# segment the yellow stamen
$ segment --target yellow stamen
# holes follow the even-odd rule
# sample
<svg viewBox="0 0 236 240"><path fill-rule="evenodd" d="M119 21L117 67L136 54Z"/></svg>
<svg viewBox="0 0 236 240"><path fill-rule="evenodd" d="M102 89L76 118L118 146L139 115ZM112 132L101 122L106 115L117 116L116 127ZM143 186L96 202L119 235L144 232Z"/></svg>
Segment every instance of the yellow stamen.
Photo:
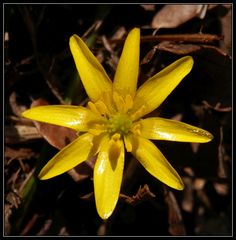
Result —
<svg viewBox="0 0 236 240"><path fill-rule="evenodd" d="M110 113L113 114L116 112L112 97L110 92L104 92L102 95L102 100L106 105Z"/></svg>
<svg viewBox="0 0 236 240"><path fill-rule="evenodd" d="M118 112L120 112L124 113L125 103L125 102L121 95L119 95L115 90L113 93L113 99L115 103L115 105L117 109Z"/></svg>
<svg viewBox="0 0 236 240"><path fill-rule="evenodd" d="M112 135L111 139L115 142L120 139L121 135L118 133L116 133Z"/></svg>
<svg viewBox="0 0 236 240"><path fill-rule="evenodd" d="M125 103L124 110L126 114L131 108L132 110L133 104L133 97L132 99L131 94L130 96L129 94L125 96Z"/></svg>
<svg viewBox="0 0 236 240"><path fill-rule="evenodd" d="M132 130L131 130L134 134L139 135L141 134L141 124L137 123L138 124L133 125Z"/></svg>
<svg viewBox="0 0 236 240"><path fill-rule="evenodd" d="M96 102L95 105L98 110L102 116L109 116L110 114L110 113L107 107L104 103L104 102L99 100L99 101Z"/></svg>
<svg viewBox="0 0 236 240"><path fill-rule="evenodd" d="M93 102L89 101L88 104L89 109L94 113L100 116L101 114L100 113Z"/></svg>
<svg viewBox="0 0 236 240"><path fill-rule="evenodd" d="M144 110L145 110L145 106L143 104L137 111L133 113L130 117L132 120L133 121L138 119L143 116Z"/></svg>
<svg viewBox="0 0 236 240"><path fill-rule="evenodd" d="M128 135L124 135L124 139L125 147L127 151L127 152L131 152L132 150L132 145L130 140L130 136Z"/></svg>

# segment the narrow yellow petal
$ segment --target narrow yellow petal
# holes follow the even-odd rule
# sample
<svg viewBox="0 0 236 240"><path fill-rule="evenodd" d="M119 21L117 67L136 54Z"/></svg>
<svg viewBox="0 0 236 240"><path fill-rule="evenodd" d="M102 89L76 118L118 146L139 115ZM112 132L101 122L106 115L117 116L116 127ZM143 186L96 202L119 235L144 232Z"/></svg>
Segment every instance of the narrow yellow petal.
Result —
<svg viewBox="0 0 236 240"><path fill-rule="evenodd" d="M98 116L88 109L81 106L63 105L49 105L45 106L41 106L32 108L23 112L22 115L23 117L38 121L49 123L70 128L79 131L86 131L91 128L95 124L103 123L106 120L101 117Z"/></svg>
<svg viewBox="0 0 236 240"><path fill-rule="evenodd" d="M42 180L48 179L54 177L63 173L71 169L86 160L90 157L95 155L97 152L100 145L100 141L102 136L96 137L95 137L91 134L87 133L82 135L71 143L65 147L54 156L42 169L39 174L39 178Z"/></svg>
<svg viewBox="0 0 236 240"><path fill-rule="evenodd" d="M119 61L114 79L114 88L122 95L130 94L133 97L135 93L137 85L138 76L139 70L139 65L140 43L140 29L136 28L132 29L134 30L131 30L126 39L122 53L122 54Z"/></svg>
<svg viewBox="0 0 236 240"><path fill-rule="evenodd" d="M140 128L140 133L142 137L150 139L159 140L179 141L182 142L195 142L202 143L211 141L213 138L212 134L200 128L181 122L157 117L158 118L149 118L142 120L139 121L141 127Z"/></svg>
<svg viewBox="0 0 236 240"><path fill-rule="evenodd" d="M178 174L166 159L164 156L156 146L150 141L146 139L139 137L133 137L132 142L132 153L139 161L149 173L167 185L173 188L178 190L182 190L184 187L183 183L179 175Z"/></svg>
<svg viewBox="0 0 236 240"><path fill-rule="evenodd" d="M103 219L107 219L112 213L117 203L119 196L122 179L123 175L124 161L124 148L123 141L115 138L115 140L111 139L107 136L102 143L101 148L96 161L94 169L94 186L96 206L99 216Z"/></svg>
<svg viewBox="0 0 236 240"><path fill-rule="evenodd" d="M141 106L145 105L143 112L143 116L149 113L158 107L174 89L187 74L191 71L193 64L193 60L191 56L185 56L176 61L168 66L158 73L149 79L142 85L140 87L137 91L137 93L135 97L134 102L133 112L136 112Z"/></svg>
<svg viewBox="0 0 236 240"><path fill-rule="evenodd" d="M103 92L107 92L111 91L112 87L112 83L101 64L99 62L80 37L76 35L73 35L70 39L69 45L78 71L81 79L83 83L85 89L88 95L92 101L96 101L97 100L101 97Z"/></svg>

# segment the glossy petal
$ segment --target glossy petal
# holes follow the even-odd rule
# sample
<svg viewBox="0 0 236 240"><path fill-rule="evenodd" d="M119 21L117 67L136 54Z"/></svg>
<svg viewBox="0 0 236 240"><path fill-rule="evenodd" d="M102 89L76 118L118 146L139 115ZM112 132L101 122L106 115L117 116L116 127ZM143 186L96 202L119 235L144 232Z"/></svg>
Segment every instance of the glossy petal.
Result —
<svg viewBox="0 0 236 240"><path fill-rule="evenodd" d="M181 122L178 121L161 118L146 118L148 119L141 120L138 122L141 126L140 131L142 137L150 139L159 140L179 141L182 142L195 142L202 143L211 141L214 137L209 132L197 127Z"/></svg>
<svg viewBox="0 0 236 240"><path fill-rule="evenodd" d="M95 137L91 134L87 133L82 135L78 138L65 147L54 156L42 169L39 174L39 178L42 180L48 179L54 177L63 173L71 169L86 160L90 157L95 155L99 149L101 136L97 137Z"/></svg>
<svg viewBox="0 0 236 240"><path fill-rule="evenodd" d="M92 128L93 124L99 123L103 123L104 119L103 118L96 115L88 109L81 106L61 105L48 105L46 106L41 106L32 108L22 113L23 117L38 121L49 123L70 128L79 131L86 131L91 128Z"/></svg>
<svg viewBox="0 0 236 240"><path fill-rule="evenodd" d="M132 154L135 156L148 172L161 181L167 185L173 188L178 190L182 190L184 187L183 183L179 175L178 174L166 159L164 156L156 146L150 141L146 139L139 137L133 137L132 142Z"/></svg>
<svg viewBox="0 0 236 240"><path fill-rule="evenodd" d="M136 111L145 104L145 108L142 111L142 116L148 114L159 106L174 89L187 74L191 71L193 64L193 60L191 56L186 56L176 61L146 81L137 91L134 101L134 107L133 111Z"/></svg>
<svg viewBox="0 0 236 240"><path fill-rule="evenodd" d="M134 30L131 30L126 39L122 53L122 54L119 61L114 79L114 86L117 91L122 95L129 94L132 96L134 96L136 90L139 70L139 65L140 43L140 29L136 28L132 29Z"/></svg>
<svg viewBox="0 0 236 240"><path fill-rule="evenodd" d="M123 141L119 140L115 141L111 140L110 141L108 136L103 142L97 159L95 164L94 173L94 186L96 205L98 213L102 219L107 219L112 213L117 203L119 196L122 179L123 174L124 162L124 148Z"/></svg>
<svg viewBox="0 0 236 240"><path fill-rule="evenodd" d="M104 69L97 59L89 49L82 39L76 35L73 35L70 39L70 43L69 41L71 51L74 58L75 63L84 87L87 93L91 100L95 101L99 99L102 95L103 92L110 92L112 88L112 83L105 71Z"/></svg>

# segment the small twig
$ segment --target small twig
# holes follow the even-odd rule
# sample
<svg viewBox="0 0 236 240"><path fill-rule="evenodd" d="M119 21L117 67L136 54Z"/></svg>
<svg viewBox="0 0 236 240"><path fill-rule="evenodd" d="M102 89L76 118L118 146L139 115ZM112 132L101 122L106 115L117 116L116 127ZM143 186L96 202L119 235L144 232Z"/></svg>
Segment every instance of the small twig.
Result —
<svg viewBox="0 0 236 240"><path fill-rule="evenodd" d="M218 148L218 162L219 160L218 169L218 176L221 178L226 178L227 176L224 165L224 155L223 138L223 129L221 125L220 130L220 142Z"/></svg>
<svg viewBox="0 0 236 240"><path fill-rule="evenodd" d="M155 193L154 195L149 189L148 185L146 183L142 188L141 185L138 191L135 195L131 197L124 194L120 194L120 198L129 204L133 206L134 206L146 200L149 200L155 197Z"/></svg>
<svg viewBox="0 0 236 240"><path fill-rule="evenodd" d="M212 43L223 39L223 37L211 34L174 34L172 35L165 35L151 36L147 36L141 37L141 42L154 42L167 41L182 42L186 42L205 43Z"/></svg>
<svg viewBox="0 0 236 240"><path fill-rule="evenodd" d="M101 26L103 22L102 20L96 20L88 29L83 35L82 38L84 39L94 31L96 31L94 32L98 31Z"/></svg>
<svg viewBox="0 0 236 240"><path fill-rule="evenodd" d="M184 185L185 183L185 188L183 192L182 208L187 212L189 212L189 213L193 211L194 203L193 186L193 180L191 178L187 177L183 177Z"/></svg>
<svg viewBox="0 0 236 240"><path fill-rule="evenodd" d="M207 101L203 100L202 102L205 108L213 109L214 110L218 112L231 112L232 110L232 108L230 107L221 107L221 103L218 103L214 106L210 105Z"/></svg>
<svg viewBox="0 0 236 240"><path fill-rule="evenodd" d="M69 234L66 227L65 226L61 228L58 233L59 236L69 236Z"/></svg>
<svg viewBox="0 0 236 240"><path fill-rule="evenodd" d="M38 236L42 235L46 235L51 226L53 222L52 219L47 219L44 224L42 228L40 230L36 235Z"/></svg>
<svg viewBox="0 0 236 240"><path fill-rule="evenodd" d="M91 192L87 194L80 197L80 199L88 201L93 201L94 199L94 192Z"/></svg>
<svg viewBox="0 0 236 240"><path fill-rule="evenodd" d="M38 214L34 214L33 216L29 221L25 227L20 234L21 235L27 235L27 234L32 228L36 222L39 217L39 216Z"/></svg>
<svg viewBox="0 0 236 240"><path fill-rule="evenodd" d="M15 183L18 178L19 174L21 170L20 167L16 172L12 174L10 178L8 179L7 184L8 186L11 182L12 183L11 186L12 189L15 189Z"/></svg>
<svg viewBox="0 0 236 240"><path fill-rule="evenodd" d="M42 73L45 73L43 74L47 84L50 89L54 95L59 101L60 103L65 105L66 103L61 96L55 87L52 83L53 80L52 80L55 76L51 73L47 73L41 68Z"/></svg>
<svg viewBox="0 0 236 240"><path fill-rule="evenodd" d="M111 66L114 71L115 71L118 64L119 59L118 58L116 54L114 52L110 43L110 41L108 41L108 39L104 36L102 36L102 41L105 48L110 54L110 58L107 61L107 63Z"/></svg>
<svg viewBox="0 0 236 240"><path fill-rule="evenodd" d="M222 40L223 38L222 36L218 36L213 34L175 34L171 35L161 35L155 36L149 35L151 36L145 36L141 37L141 41L142 43L147 42L161 42L165 41L180 42L184 42L203 43L214 43L214 42ZM120 44L124 42L125 38L121 38L123 39L114 39L110 40L110 43L115 43ZM102 40L98 41L101 42L101 41Z"/></svg>

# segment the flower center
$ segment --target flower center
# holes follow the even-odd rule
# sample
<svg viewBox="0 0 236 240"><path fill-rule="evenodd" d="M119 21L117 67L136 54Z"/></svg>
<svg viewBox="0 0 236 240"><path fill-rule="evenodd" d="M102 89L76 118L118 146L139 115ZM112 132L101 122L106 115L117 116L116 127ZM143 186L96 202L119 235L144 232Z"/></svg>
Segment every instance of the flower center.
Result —
<svg viewBox="0 0 236 240"><path fill-rule="evenodd" d="M118 113L109 118L108 122L108 126L107 126L109 134L110 133L118 133L122 135L123 135L127 134L130 130L131 124L132 126L132 121L128 115L123 113Z"/></svg>

